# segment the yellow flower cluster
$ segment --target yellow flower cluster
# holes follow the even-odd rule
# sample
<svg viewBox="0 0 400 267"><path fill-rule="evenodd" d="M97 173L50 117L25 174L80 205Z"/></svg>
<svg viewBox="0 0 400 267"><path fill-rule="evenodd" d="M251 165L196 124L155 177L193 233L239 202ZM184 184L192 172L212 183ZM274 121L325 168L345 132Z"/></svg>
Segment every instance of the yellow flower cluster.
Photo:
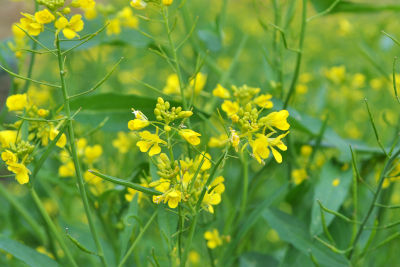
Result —
<svg viewBox="0 0 400 267"><path fill-rule="evenodd" d="M234 147L236 151L239 151L241 140L244 138L243 151L248 143L252 149L252 155L259 163L263 163L269 156L271 151L273 156L278 163L282 163L282 157L278 149L284 151L288 149L282 140L287 134L290 126L287 120L289 113L287 110L283 110L266 113L267 110L273 108L273 102L271 101L272 95L268 94L260 94L260 89L249 87L246 85L240 87L232 86L231 92L219 84L213 91L213 95L224 100L221 107L231 121L230 130L230 136L223 134L218 137L213 137L210 139L209 146L214 147L223 146L229 143ZM286 131L279 134L278 131Z"/></svg>
<svg viewBox="0 0 400 267"><path fill-rule="evenodd" d="M107 35L117 35L121 33L121 26L133 29L138 29L139 23L139 21L137 17L133 15L132 9L128 8L130 7L125 7L115 15L115 17L109 20L108 21L109 24L106 31Z"/></svg>
<svg viewBox="0 0 400 267"><path fill-rule="evenodd" d="M35 148L34 143L37 146L48 146L49 140L53 140L59 135L56 145L62 149L68 142L65 133L59 134L59 128L63 122L61 119L58 125L54 125L53 121L57 118L56 114L51 114L47 109L39 108L28 98L27 94L16 94L8 97L6 103L7 109L25 118L8 125L12 129L6 130L0 132L0 150L2 159L8 165L8 170L14 173L18 182L22 184L28 183L30 171L26 166L33 160L33 152Z"/></svg>
<svg viewBox="0 0 400 267"><path fill-rule="evenodd" d="M186 97L190 97L193 93L194 91L194 94L199 94L204 88L207 80L207 76L199 71L193 78L189 79L188 86L184 89L185 95ZM174 74L169 75L167 78L167 82L164 88L163 87L163 91L165 94L174 95L178 95L182 94L180 89L182 85L180 83L178 75L174 73Z"/></svg>

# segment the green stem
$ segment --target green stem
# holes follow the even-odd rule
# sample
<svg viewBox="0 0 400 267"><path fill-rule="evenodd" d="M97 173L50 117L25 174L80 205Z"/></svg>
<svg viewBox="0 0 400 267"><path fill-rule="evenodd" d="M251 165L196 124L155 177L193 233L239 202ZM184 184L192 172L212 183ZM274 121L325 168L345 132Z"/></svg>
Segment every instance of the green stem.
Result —
<svg viewBox="0 0 400 267"><path fill-rule="evenodd" d="M10 203L15 209L15 210L19 212L26 221L32 228L42 242L44 243L46 242L46 238L44 234L44 233L39 225L32 217L24 207L7 191L1 183L0 184L0 195L2 195L6 200L10 202Z"/></svg>
<svg viewBox="0 0 400 267"><path fill-rule="evenodd" d="M168 8L164 6L163 7L162 14L164 19L165 27L167 32L168 38L168 40L172 54L175 65L175 69L179 80L180 88L180 92L184 109L187 110L188 107L186 101L184 93L184 84L180 67L178 59L177 54L176 48L172 38L171 31L169 24L168 17Z"/></svg>
<svg viewBox="0 0 400 267"><path fill-rule="evenodd" d="M137 244L140 240L145 232L152 222L156 216L158 211L158 208L153 214L152 216L143 228L131 246L128 250L124 257L118 265L118 267L122 267L128 259L130 255L133 251Z"/></svg>
<svg viewBox="0 0 400 267"><path fill-rule="evenodd" d="M303 51L303 47L307 22L307 0L303 0L302 20L301 27L299 45L299 51L300 51L297 55L295 69L293 77L290 86L288 94L285 100L283 108L286 109L291 99L295 92L295 89L300 71L301 62L302 58Z"/></svg>
<svg viewBox="0 0 400 267"><path fill-rule="evenodd" d="M248 170L248 160L247 156L244 151L242 154L242 158L243 176L243 185L242 198L241 202L239 215L238 222L240 222L245 212L247 202L248 190L249 177Z"/></svg>
<svg viewBox="0 0 400 267"><path fill-rule="evenodd" d="M31 195L43 218L60 245L64 252L66 256L70 262L72 266L79 267L73 258L71 253L65 243L64 240L57 229L55 225L46 211L41 201L33 187L29 190L31 191Z"/></svg>
<svg viewBox="0 0 400 267"><path fill-rule="evenodd" d="M350 251L348 258L351 259L353 255L354 251L354 249L361 236L361 235L365 229L365 226L368 220L371 215L374 208L375 208L375 204L378 197L382 188L383 183L387 172L393 162L397 157L400 153L399 149L395 154L388 159L387 160L383 170L382 170L379 181L378 187L374 195L366 215L363 220L355 237L351 245L352 249Z"/></svg>
<svg viewBox="0 0 400 267"><path fill-rule="evenodd" d="M70 145L77 178L79 191L82 199L85 211L88 221L90 230L95 243L97 249L97 253L100 258L103 265L107 266L104 254L93 218L91 213L87 195L83 179L80 165L77 152L75 140L74 130L71 117L71 113L68 94L65 81L64 74L65 76L64 62L62 56L59 39L57 34L56 39L57 56L60 74L61 87L64 100L64 107L68 120L68 124L67 124L69 136L69 141Z"/></svg>

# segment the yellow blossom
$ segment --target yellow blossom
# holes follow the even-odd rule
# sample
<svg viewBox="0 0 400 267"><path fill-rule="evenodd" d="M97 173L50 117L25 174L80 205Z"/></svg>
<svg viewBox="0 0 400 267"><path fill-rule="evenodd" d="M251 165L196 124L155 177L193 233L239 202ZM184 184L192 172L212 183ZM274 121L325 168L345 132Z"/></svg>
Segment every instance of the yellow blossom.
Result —
<svg viewBox="0 0 400 267"><path fill-rule="evenodd" d="M96 8L92 8L90 9L84 9L84 15L87 20L91 20L96 18L97 16L97 12Z"/></svg>
<svg viewBox="0 0 400 267"><path fill-rule="evenodd" d="M204 87L206 83L207 77L206 75L200 72L198 73L197 73L195 77L190 80L190 86L195 89L194 90L195 93L198 93L203 90Z"/></svg>
<svg viewBox="0 0 400 267"><path fill-rule="evenodd" d="M147 5L147 3L142 0L131 0L130 5L134 8L140 10L145 9Z"/></svg>
<svg viewBox="0 0 400 267"><path fill-rule="evenodd" d="M85 9L93 9L95 7L96 3L94 0L75 0L76 4L78 4L80 8Z"/></svg>
<svg viewBox="0 0 400 267"><path fill-rule="evenodd" d="M308 92L308 88L307 85L303 84L298 84L296 87L296 93L300 94L301 95L305 94Z"/></svg>
<svg viewBox="0 0 400 267"><path fill-rule="evenodd" d="M36 12L34 16L37 22L41 24L47 24L55 20L55 16L47 9L46 9Z"/></svg>
<svg viewBox="0 0 400 267"><path fill-rule="evenodd" d="M127 134L123 132L118 132L118 138L112 141L112 143L113 147L117 148L120 154L125 154L129 151L131 144L131 140Z"/></svg>
<svg viewBox="0 0 400 267"><path fill-rule="evenodd" d="M78 14L75 15L70 18L69 22L65 17L61 17L56 21L55 26L57 28L57 32L62 30L64 36L68 39L72 39L77 36L77 32L83 31L84 23L82 20L82 16Z"/></svg>
<svg viewBox="0 0 400 267"><path fill-rule="evenodd" d="M106 31L107 35L113 35L113 34L117 35L121 33L121 31L120 20L117 18L113 18L115 19L108 20L108 24L109 23Z"/></svg>
<svg viewBox="0 0 400 267"><path fill-rule="evenodd" d="M16 142L17 136L17 131L11 130L2 130L4 131L0 131L0 144L2 148L9 148L10 146L10 144L14 144Z"/></svg>
<svg viewBox="0 0 400 267"><path fill-rule="evenodd" d="M214 96L224 99L226 99L230 98L230 94L228 90L221 85L219 83L216 88L212 92Z"/></svg>
<svg viewBox="0 0 400 267"><path fill-rule="evenodd" d="M228 136L225 134L221 134L220 136L216 137L211 137L208 144L209 147L220 147L224 146L227 142L228 140Z"/></svg>
<svg viewBox="0 0 400 267"><path fill-rule="evenodd" d="M128 123L128 128L133 131L142 129L148 126L149 125L149 121L140 119L133 119L135 120L130 120Z"/></svg>
<svg viewBox="0 0 400 267"><path fill-rule="evenodd" d="M43 25L36 21L35 17L29 14L25 13L21 13L24 17L20 19L20 22L21 28L25 30L29 35L36 36L40 34L43 31L44 27Z"/></svg>
<svg viewBox="0 0 400 267"><path fill-rule="evenodd" d="M309 145L303 145L300 149L300 154L305 157L307 157L311 155L313 148Z"/></svg>
<svg viewBox="0 0 400 267"><path fill-rule="evenodd" d="M340 183L340 179L338 178L334 179L332 182L332 186L337 187Z"/></svg>
<svg viewBox="0 0 400 267"><path fill-rule="evenodd" d="M263 94L254 99L254 103L260 107L262 108L269 109L273 107L273 103L270 99L272 98L272 95L270 94Z"/></svg>
<svg viewBox="0 0 400 267"><path fill-rule="evenodd" d="M200 144L200 140L199 136L201 136L201 134L194 131L190 129L183 129L179 131L179 135L185 139L186 141L192 145L196 145L195 146Z"/></svg>
<svg viewBox="0 0 400 267"><path fill-rule="evenodd" d="M194 251L190 251L188 255L188 259L190 263L191 262L193 264L198 264L200 261L200 257L199 253L193 250Z"/></svg>
<svg viewBox="0 0 400 267"><path fill-rule="evenodd" d="M266 126L272 129L273 127L278 129L281 130L287 130L291 127L287 121L288 115L289 117L289 112L286 110L282 110L278 112L272 112L266 116L260 119L259 122L263 123Z"/></svg>
<svg viewBox="0 0 400 267"><path fill-rule="evenodd" d="M346 69L345 66L335 66L325 71L325 76L330 80L336 84L338 84L344 81L346 73Z"/></svg>
<svg viewBox="0 0 400 267"><path fill-rule="evenodd" d="M162 4L166 6L168 6L172 4L173 2L173 0L162 0Z"/></svg>
<svg viewBox="0 0 400 267"><path fill-rule="evenodd" d="M213 214L214 213L214 209L213 205L218 205L221 201L221 195L217 193L213 192L209 193L210 192L206 192L206 193L204 196L202 203L205 207L207 211Z"/></svg>
<svg viewBox="0 0 400 267"><path fill-rule="evenodd" d="M7 164L8 166L8 170L16 174L16 177L15 177L19 184L25 184L29 182L29 174L31 173L29 169L23 164L21 163L11 162Z"/></svg>
<svg viewBox="0 0 400 267"><path fill-rule="evenodd" d="M16 163L18 160L17 155L9 150L5 150L5 151L1 153L1 157L3 161L7 164L12 163Z"/></svg>
<svg viewBox="0 0 400 267"><path fill-rule="evenodd" d="M74 176L75 172L75 167L73 162L71 161L69 161L63 165L60 166L58 170L58 173L60 177L70 177Z"/></svg>
<svg viewBox="0 0 400 267"><path fill-rule="evenodd" d="M47 117L49 113L49 111L45 109L39 109L37 112L37 114L41 117Z"/></svg>
<svg viewBox="0 0 400 267"><path fill-rule="evenodd" d="M7 98L6 105L9 111L21 111L28 106L28 99L26 94L14 94L16 95L12 95Z"/></svg>
<svg viewBox="0 0 400 267"><path fill-rule="evenodd" d="M222 194L225 190L225 185L223 184L224 180L225 180L223 176L217 176L210 185L210 188L214 188L213 191L214 192L220 194Z"/></svg>
<svg viewBox="0 0 400 267"><path fill-rule="evenodd" d="M65 147L66 143L67 143L67 139L65 134L63 133L60 137L56 144L56 146L60 147L61 148ZM54 140L59 133L60 132L56 129L52 128L50 131L50 135L49 136L50 140Z"/></svg>
<svg viewBox="0 0 400 267"><path fill-rule="evenodd" d="M132 10L128 7L126 7L121 10L121 11L117 13L117 17L120 21L122 25L130 28L137 29L139 25L139 21L137 17L133 15L133 14Z"/></svg>
<svg viewBox="0 0 400 267"><path fill-rule="evenodd" d="M285 137L289 132L285 132L287 133L282 134L275 138L268 138L268 145L271 150L274 157L277 163L281 163L282 161L282 157L280 153L273 147L276 147L283 151L285 151L287 150L287 146L283 143L281 139Z"/></svg>
<svg viewBox="0 0 400 267"><path fill-rule="evenodd" d="M217 247L217 246L221 246L223 243L222 238L221 238L217 229L213 229L212 231L206 231L204 235L204 238L207 240L207 244L208 248L213 249Z"/></svg>
<svg viewBox="0 0 400 267"><path fill-rule="evenodd" d="M356 88L360 88L365 86L365 82L366 78L362 73L358 73L354 74L352 82L352 86Z"/></svg>
<svg viewBox="0 0 400 267"><path fill-rule="evenodd" d="M99 145L95 145L93 146L87 146L84 151L85 158L87 163L89 164L93 163L98 160L98 158L102 155L103 151L102 147Z"/></svg>
<svg viewBox="0 0 400 267"><path fill-rule="evenodd" d="M177 74L172 74L167 77L167 83L165 87L163 88L163 92L166 94L180 94L180 84L179 79Z"/></svg>
<svg viewBox="0 0 400 267"><path fill-rule="evenodd" d="M210 169L212 165L210 159L211 159L211 155L205 152L202 152L202 154L196 157L195 162L196 170L197 168L197 167L203 160L203 163L201 167L201 170L204 171Z"/></svg>
<svg viewBox="0 0 400 267"><path fill-rule="evenodd" d="M261 134L258 134L256 140L250 142L250 146L252 147L253 155L257 161L261 164L262 163L264 163L264 159L268 158L270 152L268 148L268 139L265 135Z"/></svg>
<svg viewBox="0 0 400 267"><path fill-rule="evenodd" d="M25 36L25 34L23 30L21 30L22 26L21 24L15 23L12 26L12 31L15 39L23 39Z"/></svg>
<svg viewBox="0 0 400 267"><path fill-rule="evenodd" d="M294 184L298 185L302 183L304 180L308 178L308 177L307 173L305 169L294 169L291 174L291 175L293 179Z"/></svg>
<svg viewBox="0 0 400 267"><path fill-rule="evenodd" d="M181 200L182 198L182 194L179 190L173 189L172 190L168 192L165 194L164 203L167 203L168 201L168 206L171 208L176 208Z"/></svg>
<svg viewBox="0 0 400 267"><path fill-rule="evenodd" d="M145 152L149 151L149 156L153 156L160 153L162 148L158 145L161 144L166 144L166 142L159 137L158 134L152 134L148 131L144 131L139 133L140 136L142 140L138 142L136 144L139 148L141 152Z"/></svg>
<svg viewBox="0 0 400 267"><path fill-rule="evenodd" d="M221 106L222 110L230 117L235 114L239 111L239 104L237 102L233 102L229 100L225 100Z"/></svg>

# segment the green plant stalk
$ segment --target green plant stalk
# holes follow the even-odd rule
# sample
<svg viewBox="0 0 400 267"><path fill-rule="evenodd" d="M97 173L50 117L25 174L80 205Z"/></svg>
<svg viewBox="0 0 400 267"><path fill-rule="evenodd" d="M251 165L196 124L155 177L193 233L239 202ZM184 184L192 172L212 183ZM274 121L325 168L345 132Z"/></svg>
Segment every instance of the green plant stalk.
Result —
<svg viewBox="0 0 400 267"><path fill-rule="evenodd" d="M302 14L302 19L300 35L299 44L299 51L300 51L297 55L295 69L294 73L289 89L289 91L284 102L283 110L284 109L286 109L289 103L295 92L295 89L300 71L301 61L302 61L303 47L305 36L307 21L307 0L303 0L302 3L302 9L303 7Z"/></svg>
<svg viewBox="0 0 400 267"><path fill-rule="evenodd" d="M247 156L245 152L243 152L241 158L243 170L243 187L242 196L239 214L238 221L239 222L240 222L244 215L247 203L248 190L249 182L249 177L248 160Z"/></svg>
<svg viewBox="0 0 400 267"><path fill-rule="evenodd" d="M78 267L77 263L76 263L63 238L60 234L55 225L52 221L50 217L44 207L41 201L33 187L30 188L31 195L43 218L60 245L69 261L70 261L71 265L75 267Z"/></svg>
<svg viewBox="0 0 400 267"><path fill-rule="evenodd" d="M37 235L44 244L46 242L46 238L44 233L39 225L23 206L14 198L14 196L9 193L0 182L0 195L4 197L21 215L32 228Z"/></svg>
<svg viewBox="0 0 400 267"><path fill-rule="evenodd" d="M176 48L171 35L171 32L168 19L168 8L164 6L163 7L162 13L164 20L164 22L168 37L168 40L172 54L175 65L175 69L179 80L181 99L182 97L182 103L185 110L187 110L188 107L186 101L184 93L184 84L182 75L180 67L178 60Z"/></svg>
<svg viewBox="0 0 400 267"><path fill-rule="evenodd" d="M122 267L128 259L130 255L133 251L145 232L152 222L156 216L158 212L158 209L156 209L152 216L143 228L135 240L130 247L125 255L121 261L118 265L118 267Z"/></svg>
<svg viewBox="0 0 400 267"><path fill-rule="evenodd" d="M103 265L107 266L104 254L93 218L91 213L87 195L81 171L80 165L76 148L74 132L73 126L71 118L71 113L68 94L64 77L65 73L64 66L64 62L62 58L62 54L58 35L57 34L56 39L57 56L60 74L61 87L64 100L64 107L68 121L68 125L67 125L69 136L69 141L70 145L77 178L79 191L82 199L85 211L88 221L90 230L95 243L97 249L97 253L100 258Z"/></svg>
<svg viewBox="0 0 400 267"><path fill-rule="evenodd" d="M354 151L353 151L351 146L350 145L350 150L352 155L353 169L353 173L352 180L353 184L352 188L353 200L353 218L355 222L358 220L358 214L357 216L358 210L358 180L357 182L358 174L358 169L357 171L355 156ZM353 227L352 240L354 240L357 230L357 224L355 223L354 222Z"/></svg>
<svg viewBox="0 0 400 267"><path fill-rule="evenodd" d="M386 163L382 172L381 173L378 186L374 195L366 215L363 220L356 235L356 236L351 244L352 249L350 250L348 258L351 259L354 253L354 250L365 228L365 226L369 218L370 217L375 206L376 201L382 188L383 183L385 179L385 176L389 168L392 163L400 153L399 149L394 155L387 159Z"/></svg>

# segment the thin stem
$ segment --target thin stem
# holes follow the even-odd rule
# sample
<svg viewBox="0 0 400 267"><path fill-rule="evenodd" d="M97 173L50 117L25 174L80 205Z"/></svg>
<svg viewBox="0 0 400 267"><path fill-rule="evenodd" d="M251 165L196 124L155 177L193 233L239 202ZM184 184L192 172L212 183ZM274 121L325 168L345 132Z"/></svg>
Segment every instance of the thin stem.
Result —
<svg viewBox="0 0 400 267"><path fill-rule="evenodd" d="M375 206L376 201L382 188L383 183L385 179L386 174L392 163L397 157L400 153L399 149L394 155L387 159L384 168L381 173L379 181L378 187L374 195L366 215L363 220L355 237L351 245L352 249L350 251L348 258L351 259L353 255L354 251L354 249L360 238L365 228L365 226L369 218L370 217Z"/></svg>
<svg viewBox="0 0 400 267"><path fill-rule="evenodd" d="M185 110L187 110L188 107L186 101L184 93L184 84L180 67L177 55L177 51L174 43L172 37L172 33L169 25L168 16L168 11L167 7L163 6L163 10L162 13L164 20L165 27L167 32L169 45L172 53L173 58L175 65L175 69L179 80L181 99L182 97L182 103Z"/></svg>
<svg viewBox="0 0 400 267"><path fill-rule="evenodd" d="M97 249L97 253L101 260L103 265L107 266L103 251L93 218L91 213L87 195L83 179L80 165L77 152L75 140L74 130L71 118L71 113L68 94L65 81L64 74L65 76L64 62L62 56L59 39L57 34L56 39L57 56L60 74L61 87L64 100L64 107L68 120L68 124L67 124L69 136L69 141L77 178L79 191L82 199L86 215L89 223L89 227Z"/></svg>
<svg viewBox="0 0 400 267"><path fill-rule="evenodd" d="M71 253L65 243L63 238L60 234L55 225L52 221L50 217L44 207L41 201L33 187L31 187L30 192L31 190L31 195L43 218L60 245L64 252L66 256L70 262L72 266L79 267L73 258Z"/></svg>
<svg viewBox="0 0 400 267"><path fill-rule="evenodd" d="M122 267L128 259L130 255L133 251L140 240L146 231L147 229L155 218L157 214L158 210L157 208L156 210L152 216L143 228L131 246L126 253L121 261L118 265L118 267Z"/></svg>
<svg viewBox="0 0 400 267"><path fill-rule="evenodd" d="M301 62L302 58L303 51L303 47L305 36L307 21L307 0L303 0L302 11L302 19L300 35L299 46L299 51L300 51L297 55L295 68L294 73L289 89L289 91L286 97L283 108L286 109L289 103L295 92L295 89L300 71Z"/></svg>
<svg viewBox="0 0 400 267"><path fill-rule="evenodd" d="M240 222L245 212L247 201L248 189L249 177L248 160L246 152L243 152L241 158L243 170L243 185L242 198L241 202L239 215L238 220L238 222Z"/></svg>

